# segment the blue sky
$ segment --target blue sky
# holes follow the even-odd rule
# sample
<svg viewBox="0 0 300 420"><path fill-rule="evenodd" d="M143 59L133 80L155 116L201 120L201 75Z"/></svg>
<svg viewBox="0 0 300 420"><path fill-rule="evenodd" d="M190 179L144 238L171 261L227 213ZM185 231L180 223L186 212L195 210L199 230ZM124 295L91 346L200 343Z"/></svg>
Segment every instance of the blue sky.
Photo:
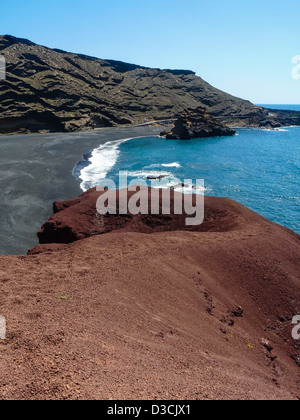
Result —
<svg viewBox="0 0 300 420"><path fill-rule="evenodd" d="M78 52L103 58L115 59L152 67L167 68L181 68L194 70L200 76L213 85L232 94L248 99L255 103L277 103L300 104L300 81L292 78L292 58L300 53L300 0L107 0L11 0L1 2L0 34L8 34L29 39L40 44L73 52Z"/></svg>

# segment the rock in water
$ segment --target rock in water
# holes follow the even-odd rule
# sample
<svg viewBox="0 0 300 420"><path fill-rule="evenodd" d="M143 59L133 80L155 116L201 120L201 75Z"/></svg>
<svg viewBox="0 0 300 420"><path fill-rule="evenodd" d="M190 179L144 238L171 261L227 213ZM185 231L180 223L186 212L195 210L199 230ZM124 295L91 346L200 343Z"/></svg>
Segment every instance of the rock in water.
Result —
<svg viewBox="0 0 300 420"><path fill-rule="evenodd" d="M180 114L175 124L175 126L171 132L163 132L162 135L169 139L176 139L187 140L195 138L203 138L225 136L231 136L235 135L236 131L218 121L217 119L212 117L207 113L206 108L202 107L199 107L195 109L189 109L185 110L182 114Z"/></svg>

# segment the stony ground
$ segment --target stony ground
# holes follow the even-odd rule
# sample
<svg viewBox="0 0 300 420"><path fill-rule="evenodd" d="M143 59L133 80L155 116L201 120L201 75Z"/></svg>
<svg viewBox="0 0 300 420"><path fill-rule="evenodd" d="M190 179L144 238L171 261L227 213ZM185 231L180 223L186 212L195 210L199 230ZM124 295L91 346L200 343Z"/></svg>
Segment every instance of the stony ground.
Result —
<svg viewBox="0 0 300 420"><path fill-rule="evenodd" d="M234 223L228 221L227 230L217 231L217 220L213 221L215 228L205 232L183 231L144 233L122 230L87 238L73 243L52 246L52 250L29 256L0 256L0 314L7 319L7 339L0 342L0 399L270 399L299 399L299 346L291 337L291 317L300 312L299 266L300 254L299 236L286 229L267 221L254 213L227 200L217 199L227 213L231 213Z"/></svg>

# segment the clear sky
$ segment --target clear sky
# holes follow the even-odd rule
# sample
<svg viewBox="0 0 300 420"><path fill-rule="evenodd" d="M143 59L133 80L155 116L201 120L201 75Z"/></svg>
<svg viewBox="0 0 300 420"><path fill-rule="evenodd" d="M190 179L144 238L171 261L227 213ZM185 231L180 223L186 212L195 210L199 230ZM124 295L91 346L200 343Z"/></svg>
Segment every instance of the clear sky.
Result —
<svg viewBox="0 0 300 420"><path fill-rule="evenodd" d="M300 104L300 79L292 78L292 58L300 53L300 0L105 0L3 0L1 4L0 29L1 34L8 34L29 39L36 43L73 52L77 52L102 58L109 58L152 67L190 69L213 85L230 93L261 104Z"/></svg>

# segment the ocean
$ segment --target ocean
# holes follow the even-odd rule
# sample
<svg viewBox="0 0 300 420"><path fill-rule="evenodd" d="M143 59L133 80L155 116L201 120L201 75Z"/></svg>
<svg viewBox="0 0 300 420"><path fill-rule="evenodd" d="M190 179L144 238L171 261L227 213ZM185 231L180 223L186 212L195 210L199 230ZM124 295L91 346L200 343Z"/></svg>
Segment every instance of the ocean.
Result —
<svg viewBox="0 0 300 420"><path fill-rule="evenodd" d="M164 187L172 187L179 191L183 190L179 183L185 183L185 192L194 192L191 180L204 179L205 191L200 189L199 193L211 196L227 197L237 201L271 220L300 233L300 127L288 127L275 131L252 129L237 129L237 136L182 141L151 137L135 139L123 139L100 146L89 155L87 164L80 163L75 171L81 182L82 191L101 184L101 180L105 178L113 180L118 188L119 171L128 171L128 182L139 178L141 183L151 183L148 177L153 178L163 176ZM264 105L272 108L300 110L300 106Z"/></svg>

